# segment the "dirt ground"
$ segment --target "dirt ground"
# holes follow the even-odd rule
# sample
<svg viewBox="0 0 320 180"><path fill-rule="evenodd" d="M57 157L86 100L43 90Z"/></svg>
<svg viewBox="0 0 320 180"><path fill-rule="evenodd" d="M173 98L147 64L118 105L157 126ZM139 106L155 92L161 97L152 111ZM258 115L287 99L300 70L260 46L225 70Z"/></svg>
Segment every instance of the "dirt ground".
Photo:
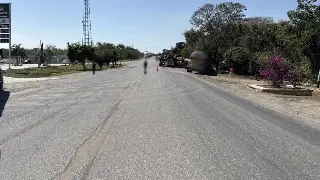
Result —
<svg viewBox="0 0 320 180"><path fill-rule="evenodd" d="M264 81L258 81L251 79L243 77L237 77L231 76L231 77L223 75L214 77L215 76L205 76L195 75L213 84L223 88L223 89L238 95L246 99L257 102L263 106L271 109L285 114L292 118L302 121L310 125L320 127L320 90L315 88L312 96L308 97L304 96L296 96L280 95L262 92L252 89L247 86L250 84L264 84Z"/></svg>

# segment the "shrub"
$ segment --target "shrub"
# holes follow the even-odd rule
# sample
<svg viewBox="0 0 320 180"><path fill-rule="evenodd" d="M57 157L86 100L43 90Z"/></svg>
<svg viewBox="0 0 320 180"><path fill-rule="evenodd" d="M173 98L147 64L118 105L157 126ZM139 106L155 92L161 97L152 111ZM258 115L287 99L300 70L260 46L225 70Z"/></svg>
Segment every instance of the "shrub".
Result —
<svg viewBox="0 0 320 180"><path fill-rule="evenodd" d="M297 73L298 75L299 73L299 80L303 82L312 81L313 77L312 76L312 71L311 67L310 62L307 58L303 57L305 58L302 58L300 62L295 65L294 67Z"/></svg>
<svg viewBox="0 0 320 180"><path fill-rule="evenodd" d="M239 74L249 74L250 68L250 62L252 58L252 56L248 49L247 48L239 47L235 47L231 48L224 53L224 60L227 62L228 66L233 68L234 69L234 73Z"/></svg>
<svg viewBox="0 0 320 180"><path fill-rule="evenodd" d="M28 73L26 70L22 69L11 69L11 73L13 73L23 75L27 75Z"/></svg>
<svg viewBox="0 0 320 180"><path fill-rule="evenodd" d="M51 74L51 72L47 71L33 71L35 72L30 72L28 75L28 77L32 78L33 76L34 78L41 77L49 77Z"/></svg>
<svg viewBox="0 0 320 180"><path fill-rule="evenodd" d="M283 84L284 81L288 81L295 86L296 86L299 80L297 74L289 64L282 58L278 56L273 56L269 58L268 61L266 68L261 71L260 70L260 75L265 79L270 82L272 86L279 87Z"/></svg>
<svg viewBox="0 0 320 180"><path fill-rule="evenodd" d="M288 70L284 77L284 80L290 82L294 87L299 85L300 79L301 81L301 76L299 76L299 75L296 70L296 69L291 68L291 69Z"/></svg>
<svg viewBox="0 0 320 180"><path fill-rule="evenodd" d="M255 53L254 54L254 60L252 64L252 70L254 75L259 74L260 70L264 69L264 67L265 69L268 63L268 58L269 54L266 52L257 52Z"/></svg>

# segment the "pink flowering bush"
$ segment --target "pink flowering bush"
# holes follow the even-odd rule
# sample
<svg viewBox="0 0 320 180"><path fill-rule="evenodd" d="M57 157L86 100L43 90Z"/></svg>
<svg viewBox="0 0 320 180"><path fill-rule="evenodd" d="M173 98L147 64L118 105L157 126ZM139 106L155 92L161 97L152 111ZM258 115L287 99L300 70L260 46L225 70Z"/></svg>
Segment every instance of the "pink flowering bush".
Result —
<svg viewBox="0 0 320 180"><path fill-rule="evenodd" d="M292 83L295 87L297 85L297 81L298 82L296 73L290 68L283 58L282 58L278 56L273 56L268 59L267 67L261 71L260 70L260 75L266 80L270 82L272 86L279 87L282 85L284 81L288 81Z"/></svg>

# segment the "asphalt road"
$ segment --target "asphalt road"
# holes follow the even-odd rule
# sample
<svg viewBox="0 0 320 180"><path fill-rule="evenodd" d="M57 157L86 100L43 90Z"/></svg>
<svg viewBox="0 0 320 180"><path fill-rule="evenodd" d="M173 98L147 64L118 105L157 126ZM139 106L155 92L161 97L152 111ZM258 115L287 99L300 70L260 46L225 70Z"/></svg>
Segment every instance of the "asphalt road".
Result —
<svg viewBox="0 0 320 180"><path fill-rule="evenodd" d="M184 72L180 69L161 68L157 72L155 59L150 59L148 73L144 76L141 61L121 69L99 72L94 77L89 73L76 80L67 80L60 82L59 86L54 86L43 89L36 94L11 95L0 121L0 147L1 151L0 168L0 179L143 179L245 179L291 179L320 179L320 134L318 130L313 129L283 115L261 107L206 83Z"/></svg>

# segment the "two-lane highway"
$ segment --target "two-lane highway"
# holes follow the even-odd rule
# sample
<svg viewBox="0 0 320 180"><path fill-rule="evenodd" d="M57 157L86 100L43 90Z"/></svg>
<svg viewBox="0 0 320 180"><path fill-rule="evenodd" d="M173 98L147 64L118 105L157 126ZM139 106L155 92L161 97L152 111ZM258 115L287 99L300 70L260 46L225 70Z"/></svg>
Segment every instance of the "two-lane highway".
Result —
<svg viewBox="0 0 320 180"><path fill-rule="evenodd" d="M293 120L240 98L208 84L180 70L168 68L161 68L156 72L156 60L149 59L148 74L144 75L142 60L134 66L99 73L96 77L88 73L87 77L71 83L63 83L58 87L52 87L37 93L18 98L12 97L7 104L3 115L0 119L0 179L201 179L320 179L320 134L318 130L303 125Z"/></svg>

